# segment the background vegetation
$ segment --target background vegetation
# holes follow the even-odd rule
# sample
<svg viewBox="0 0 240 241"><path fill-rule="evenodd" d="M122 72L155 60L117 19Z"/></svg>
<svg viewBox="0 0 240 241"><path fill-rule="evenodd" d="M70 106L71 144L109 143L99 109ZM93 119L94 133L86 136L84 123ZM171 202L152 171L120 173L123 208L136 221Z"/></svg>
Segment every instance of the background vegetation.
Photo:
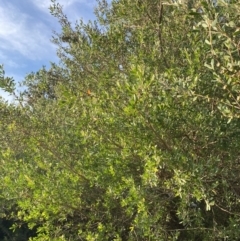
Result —
<svg viewBox="0 0 240 241"><path fill-rule="evenodd" d="M105 0L100 0L96 12L97 21L84 24L81 20L73 27L57 2L53 1L50 10L62 26L62 33L56 33L53 41L58 47L59 64L52 64L50 69L43 68L26 76L24 83L25 90L17 96L14 79L5 76L2 67L0 87L16 96L16 103L10 104L1 99L0 106L0 212L1 218L0 227L2 240L61 241L75 241L110 240L121 241L214 240L239 240L240 235L240 89L240 4L238 0L213 2L204 0L178 2L167 0L113 0L109 6Z"/></svg>

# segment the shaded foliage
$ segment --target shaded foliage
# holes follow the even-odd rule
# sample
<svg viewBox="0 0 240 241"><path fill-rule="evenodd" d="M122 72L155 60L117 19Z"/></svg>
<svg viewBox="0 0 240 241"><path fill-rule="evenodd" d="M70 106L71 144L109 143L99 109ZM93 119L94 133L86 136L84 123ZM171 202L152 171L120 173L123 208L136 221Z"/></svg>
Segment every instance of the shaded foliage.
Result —
<svg viewBox="0 0 240 241"><path fill-rule="evenodd" d="M44 68L27 76L24 83L26 90L19 96L17 104L0 103L1 159L1 194L3 204L11 203L7 209L2 211L3 215L13 206L17 208L11 213L12 220L16 220L15 226L19 223L27 224L29 229L37 230L37 236L28 240L123 240L239 240L239 197L240 193L239 158L239 60L239 18L240 6L238 2L219 2L215 5L205 1L187 1L183 3L154 0L117 0L108 5L106 1L100 1L96 11L97 21L84 24L81 20L73 27L64 14L60 5L54 1L50 9L52 14L59 19L62 29L62 33L56 33L53 42L58 45L59 66L54 63L48 71ZM13 94L15 85L2 73L0 86Z"/></svg>

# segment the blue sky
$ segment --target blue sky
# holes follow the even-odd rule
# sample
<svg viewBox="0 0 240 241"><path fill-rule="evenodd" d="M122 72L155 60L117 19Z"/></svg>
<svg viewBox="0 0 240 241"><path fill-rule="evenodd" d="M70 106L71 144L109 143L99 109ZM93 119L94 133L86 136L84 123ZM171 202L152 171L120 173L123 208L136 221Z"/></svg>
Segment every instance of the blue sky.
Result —
<svg viewBox="0 0 240 241"><path fill-rule="evenodd" d="M24 79L27 74L33 71L37 71L44 65L48 67L50 62L58 62L58 59L56 55L56 47L50 40L54 30L60 32L60 26L57 21L49 12L50 0L0 0L0 64L4 64L5 74L7 76L12 77L18 82ZM58 0L59 3L64 6L64 12L72 23L81 18L86 22L94 17L93 11L97 3L95 0ZM7 94L0 90L0 95L6 99L12 100Z"/></svg>

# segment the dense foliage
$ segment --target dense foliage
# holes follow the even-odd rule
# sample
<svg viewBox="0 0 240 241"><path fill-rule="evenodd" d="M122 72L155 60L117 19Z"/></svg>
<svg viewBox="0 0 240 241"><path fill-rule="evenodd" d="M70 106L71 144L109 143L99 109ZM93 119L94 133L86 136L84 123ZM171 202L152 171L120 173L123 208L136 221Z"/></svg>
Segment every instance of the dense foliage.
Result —
<svg viewBox="0 0 240 241"><path fill-rule="evenodd" d="M85 24L81 20L73 27L62 11L61 6L54 1L50 9L52 14L57 17L62 27L62 33L56 33L53 42L58 45L59 64L53 64L49 70L44 68L27 76L24 82L25 91L17 96L14 81L10 78L5 77L2 69L0 86L17 97L14 105L0 101L0 165L1 217L4 222L9 219L13 224L14 233L5 232L15 240L21 240L20 235L33 241L120 240L154 240L158 241L177 240L239 240L240 234L240 87L240 1L220 1L213 3L206 1L191 1L131 0L114 0L109 4L101 0L96 10L96 21Z"/></svg>

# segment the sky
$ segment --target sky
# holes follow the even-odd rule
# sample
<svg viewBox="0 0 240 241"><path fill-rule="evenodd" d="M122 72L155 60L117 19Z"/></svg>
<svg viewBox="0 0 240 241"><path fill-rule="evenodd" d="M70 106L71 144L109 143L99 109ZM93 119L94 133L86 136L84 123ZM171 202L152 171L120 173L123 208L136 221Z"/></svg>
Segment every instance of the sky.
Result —
<svg viewBox="0 0 240 241"><path fill-rule="evenodd" d="M50 41L53 35L53 31L60 32L61 28L57 20L50 14L49 7L51 3L51 0L0 0L0 64L4 64L5 76L13 77L16 82L21 82L28 73L35 72L39 70L43 66L49 67L51 62L59 63L56 54L56 46ZM79 19L83 19L84 23L95 18L93 12L97 3L96 0L57 0L63 7L64 12L73 24ZM0 90L0 96L11 101L12 97Z"/></svg>

